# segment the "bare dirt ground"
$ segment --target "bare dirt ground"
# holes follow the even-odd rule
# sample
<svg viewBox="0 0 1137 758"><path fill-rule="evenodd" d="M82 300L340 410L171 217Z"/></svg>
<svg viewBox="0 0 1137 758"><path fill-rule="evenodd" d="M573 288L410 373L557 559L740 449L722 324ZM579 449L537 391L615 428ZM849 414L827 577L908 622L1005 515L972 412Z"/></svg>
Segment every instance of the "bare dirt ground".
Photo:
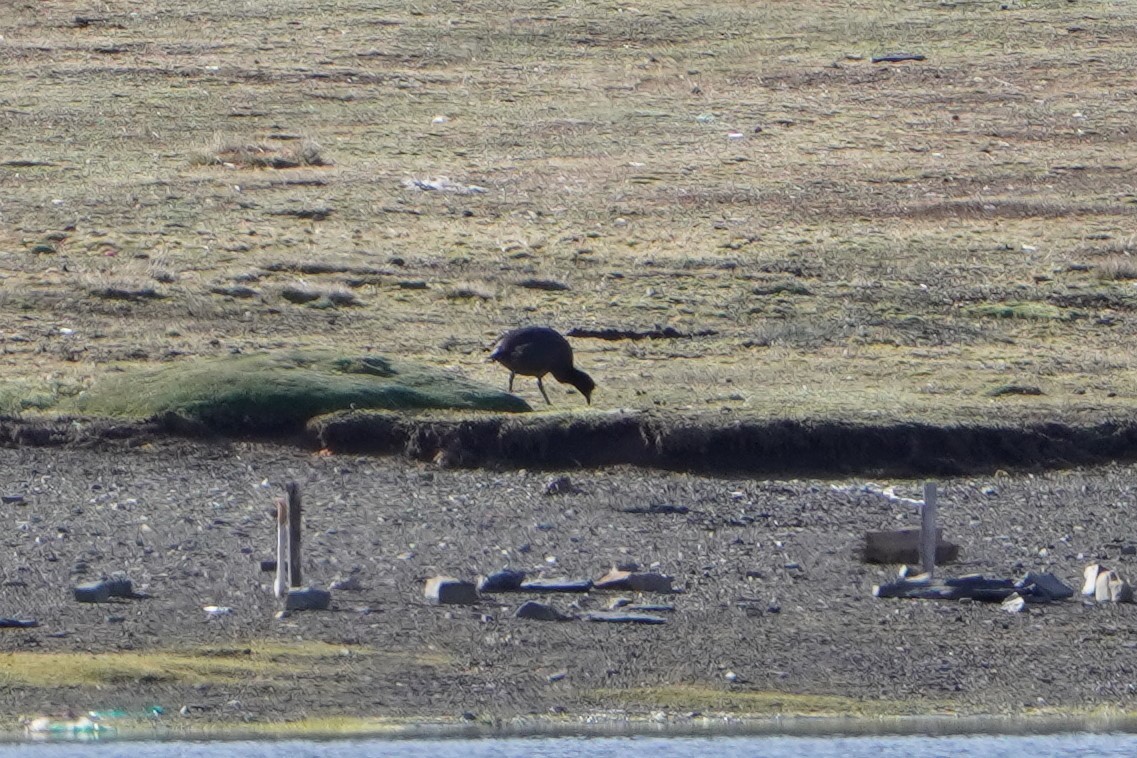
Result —
<svg viewBox="0 0 1137 758"><path fill-rule="evenodd" d="M1097 605L1076 599L1011 615L994 604L875 599L871 587L894 576L895 567L866 566L856 555L864 531L918 524L915 509L861 490L862 481L729 479L617 469L569 472L578 493L547 495L548 472L451 470L389 458L330 456L250 443L209 445L174 441L95 449L2 449L4 495L24 500L5 503L0 615L37 618L39 627L2 631L0 715L11 729L18 714L165 707L164 724L178 729L205 723L403 715L498 722L530 714L578 719L590 713L666 714L679 721L693 713L789 714L1041 713L1131 710L1136 702L1131 605ZM941 481L941 521L948 537L962 545L961 561L943 571L1015 578L1027 570L1050 571L1076 585L1085 563L1100 559L1125 571L1133 560L1131 466ZM517 620L510 614L529 595L493 594L474 607L428 605L421 594L424 579L437 573L467 578L508 566L546 577L597 578L618 561L665 571L682 592L634 599L674 605L663 626ZM283 480L299 481L305 496L305 578L320 585L355 574L363 589L335 592L332 610L274 618L279 605L258 563L274 550L273 498ZM73 602L72 584L123 571L150 597L93 605ZM568 614L606 607L613 593L543 597ZM687 513L628 513L626 507L685 505ZM901 495L918 496L918 482L890 481ZM231 608L227 615L209 615L204 606Z"/></svg>

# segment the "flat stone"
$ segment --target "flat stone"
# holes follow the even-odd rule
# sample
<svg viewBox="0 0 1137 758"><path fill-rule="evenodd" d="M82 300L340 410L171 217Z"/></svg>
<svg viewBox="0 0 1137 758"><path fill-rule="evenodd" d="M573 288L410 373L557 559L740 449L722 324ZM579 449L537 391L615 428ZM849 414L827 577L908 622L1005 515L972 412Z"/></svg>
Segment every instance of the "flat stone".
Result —
<svg viewBox="0 0 1137 758"><path fill-rule="evenodd" d="M503 569L480 578L477 585L478 593L508 592L520 590L525 579L525 572L517 570Z"/></svg>
<svg viewBox="0 0 1137 758"><path fill-rule="evenodd" d="M635 572L616 570L612 570L593 584L596 590L608 590L645 592L672 593L672 578L656 572Z"/></svg>
<svg viewBox="0 0 1137 758"><path fill-rule="evenodd" d="M1045 602L1063 600L1070 598L1075 594L1075 590L1052 573L1037 573L1032 571L1023 576L1015 585L1028 602Z"/></svg>
<svg viewBox="0 0 1137 758"><path fill-rule="evenodd" d="M1081 594L1085 596L1094 596L1096 591L1096 584L1098 574L1105 570L1104 566L1094 563L1086 566L1083 572L1084 582Z"/></svg>
<svg viewBox="0 0 1137 758"><path fill-rule="evenodd" d="M1099 602L1108 602L1112 600L1110 585L1111 580L1115 577L1111 570L1106 569L1098 572L1095 581L1095 600Z"/></svg>
<svg viewBox="0 0 1137 758"><path fill-rule="evenodd" d="M564 621L573 619L550 605L531 600L524 603L515 611L514 618L548 621Z"/></svg>
<svg viewBox="0 0 1137 758"><path fill-rule="evenodd" d="M666 624L666 619L659 616L642 613L637 613L618 611L594 611L585 614L583 618L588 621L597 622L620 623L651 624Z"/></svg>
<svg viewBox="0 0 1137 758"><path fill-rule="evenodd" d="M590 591L594 583L588 579L581 580L559 579L538 579L522 583L520 590L534 592L555 592L582 593Z"/></svg>
<svg viewBox="0 0 1137 758"><path fill-rule="evenodd" d="M450 577L436 576L427 580L424 589L424 595L428 601L434 604L454 604L469 605L476 604L479 600L478 592L474 583Z"/></svg>
<svg viewBox="0 0 1137 758"><path fill-rule="evenodd" d="M330 605L331 597L331 592L327 590L313 587L306 587L302 588L290 588L285 597L285 611L327 610Z"/></svg>
<svg viewBox="0 0 1137 758"><path fill-rule="evenodd" d="M105 582L100 581L96 582L91 582L78 585L73 588L73 596L76 601L86 603L99 603L106 602L110 597L110 586Z"/></svg>

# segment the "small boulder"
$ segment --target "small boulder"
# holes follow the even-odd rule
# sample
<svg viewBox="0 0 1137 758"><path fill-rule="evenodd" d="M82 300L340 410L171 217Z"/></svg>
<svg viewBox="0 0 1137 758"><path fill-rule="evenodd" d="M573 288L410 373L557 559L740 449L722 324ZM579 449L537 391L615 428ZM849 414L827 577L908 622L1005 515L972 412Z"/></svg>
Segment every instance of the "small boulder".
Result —
<svg viewBox="0 0 1137 758"><path fill-rule="evenodd" d="M477 585L478 593L510 592L520 590L525 579L525 572L517 570L503 569L480 578Z"/></svg>
<svg viewBox="0 0 1137 758"><path fill-rule="evenodd" d="M424 590L424 595L428 601L434 604L450 604L469 605L476 604L479 599L477 588L472 582L460 580L452 577L436 576L427 580Z"/></svg>
<svg viewBox="0 0 1137 758"><path fill-rule="evenodd" d="M106 602L111 596L109 583L100 581L98 582L91 582L78 585L73 588L73 596L76 601L86 603L99 603Z"/></svg>
<svg viewBox="0 0 1137 758"><path fill-rule="evenodd" d="M330 604L331 592L323 589L312 587L290 588L285 597L285 611L327 610Z"/></svg>
<svg viewBox="0 0 1137 758"><path fill-rule="evenodd" d="M570 620L573 618L565 614L550 605L531 600L524 603L514 613L515 618L545 621L563 621Z"/></svg>
<svg viewBox="0 0 1137 758"><path fill-rule="evenodd" d="M637 572L613 570L594 582L594 587L599 590L631 591L642 592L672 593L672 578L656 572Z"/></svg>

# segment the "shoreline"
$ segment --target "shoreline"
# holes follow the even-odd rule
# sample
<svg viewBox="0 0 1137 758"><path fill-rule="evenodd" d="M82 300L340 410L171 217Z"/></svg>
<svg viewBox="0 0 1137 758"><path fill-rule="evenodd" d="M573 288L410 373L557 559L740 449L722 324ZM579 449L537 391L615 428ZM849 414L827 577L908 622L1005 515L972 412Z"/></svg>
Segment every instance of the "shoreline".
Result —
<svg viewBox="0 0 1137 758"><path fill-rule="evenodd" d="M49 742L185 740L227 742L232 741L298 739L319 741L343 739L372 739L425 741L576 737L662 736L666 737L721 736L841 737L987 735L1042 735L1076 733L1137 733L1137 713L1112 713L1013 715L906 715L874 717L718 714L683 717L634 716L600 712L576 719L557 717L517 717L501 724L473 723L461 720L365 718L344 719L337 728L329 728L323 720L249 724L225 723L185 728L158 728L140 722L114 726L100 733L80 735L0 733L0 745L33 742Z"/></svg>

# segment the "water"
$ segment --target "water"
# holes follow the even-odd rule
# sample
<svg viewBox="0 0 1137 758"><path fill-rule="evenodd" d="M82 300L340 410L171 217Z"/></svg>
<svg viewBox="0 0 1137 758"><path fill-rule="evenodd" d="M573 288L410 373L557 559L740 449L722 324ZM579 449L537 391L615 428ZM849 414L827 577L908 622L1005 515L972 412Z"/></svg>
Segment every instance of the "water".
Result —
<svg viewBox="0 0 1137 758"><path fill-rule="evenodd" d="M857 736L851 737L732 736L690 737L523 737L519 738L386 740L380 739L324 740L107 741L74 743L35 743L0 745L0 758L59 758L75 756L98 758L327 758L334 756L432 758L590 758L640 756L655 758L796 758L811 756L839 758L931 758L969 756L988 758L1028 756L1035 758L1065 758L1069 756L1137 756L1137 735L1117 733L1069 733L1044 735Z"/></svg>

